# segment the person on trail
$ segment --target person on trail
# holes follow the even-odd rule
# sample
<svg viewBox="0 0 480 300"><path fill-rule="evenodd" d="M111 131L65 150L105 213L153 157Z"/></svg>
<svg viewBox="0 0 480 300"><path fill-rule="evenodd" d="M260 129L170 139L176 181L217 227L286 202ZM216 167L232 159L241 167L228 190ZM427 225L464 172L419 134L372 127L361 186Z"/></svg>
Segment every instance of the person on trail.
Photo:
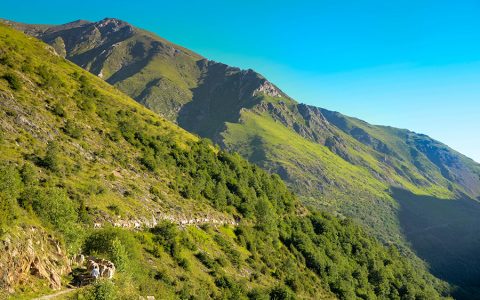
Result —
<svg viewBox="0 0 480 300"><path fill-rule="evenodd" d="M98 265L95 265L92 271L91 272L91 276L96 279L98 279L98 278L100 274L99 270Z"/></svg>

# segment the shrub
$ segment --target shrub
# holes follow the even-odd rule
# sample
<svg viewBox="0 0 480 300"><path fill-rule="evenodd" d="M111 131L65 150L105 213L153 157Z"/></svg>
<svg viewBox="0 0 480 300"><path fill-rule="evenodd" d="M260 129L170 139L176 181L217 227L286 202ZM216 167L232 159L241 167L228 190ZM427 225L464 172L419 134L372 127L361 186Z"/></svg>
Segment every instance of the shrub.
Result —
<svg viewBox="0 0 480 300"><path fill-rule="evenodd" d="M128 254L126 250L124 245L122 243L118 238L115 238L111 243L111 257L116 266L119 270L124 270L127 268L128 262Z"/></svg>
<svg viewBox="0 0 480 300"><path fill-rule="evenodd" d="M112 204L110 205L108 205L107 208L108 209L114 213L116 215L120 215L120 207L119 209L118 205Z"/></svg>
<svg viewBox="0 0 480 300"><path fill-rule="evenodd" d="M215 267L216 263L213 259L209 257L209 255L205 252L201 252L203 251L196 253L195 255L200 262L206 267L211 269Z"/></svg>
<svg viewBox="0 0 480 300"><path fill-rule="evenodd" d="M67 120L67 121L64 128L63 129L66 134L71 137L77 139L81 137L82 135L82 130L75 122L71 120Z"/></svg>
<svg viewBox="0 0 480 300"><path fill-rule="evenodd" d="M183 268L183 269L187 271L190 270L190 262L185 258L179 258L178 261L178 265Z"/></svg>
<svg viewBox="0 0 480 300"><path fill-rule="evenodd" d="M47 144L47 148L45 156L42 160L42 166L54 172L59 172L61 168L60 148L56 142L51 141Z"/></svg>
<svg viewBox="0 0 480 300"><path fill-rule="evenodd" d="M15 210L16 200L20 194L22 186L20 176L16 168L10 165L0 165L0 230L6 225L10 223L13 219L15 214Z"/></svg>
<svg viewBox="0 0 480 300"><path fill-rule="evenodd" d="M6 80L11 88L14 90L20 90L22 87L22 83L18 76L13 73L8 73L2 76L2 78Z"/></svg>
<svg viewBox="0 0 480 300"><path fill-rule="evenodd" d="M82 110L86 112L94 112L96 109L96 104L94 99L90 98L85 98L78 103L78 107Z"/></svg>
<svg viewBox="0 0 480 300"><path fill-rule="evenodd" d="M172 252L178 234L178 230L176 225L172 223L167 221L163 221L150 230L155 236L153 238L155 242L163 246L167 252Z"/></svg>
<svg viewBox="0 0 480 300"><path fill-rule="evenodd" d="M33 186L37 181L37 172L35 168L31 162L26 161L22 167L20 171L21 179L25 186Z"/></svg>
<svg viewBox="0 0 480 300"><path fill-rule="evenodd" d="M5 65L12 68L15 67L15 61L11 55L7 53L0 53L0 64Z"/></svg>
<svg viewBox="0 0 480 300"><path fill-rule="evenodd" d="M83 232L77 223L78 217L76 204L70 199L69 199L65 190L58 187L50 188L33 187L25 191L25 192L22 196L22 206L27 207L31 207L37 216L46 223L52 225L54 229L63 234L70 249L75 250L78 246L83 237Z"/></svg>
<svg viewBox="0 0 480 300"><path fill-rule="evenodd" d="M118 298L117 296L117 292L115 286L112 281L106 280L101 280L96 282L93 286L86 290L84 294L86 300L114 300Z"/></svg>
<svg viewBox="0 0 480 300"><path fill-rule="evenodd" d="M60 117L66 117L66 112L63 106L60 102L57 102L52 108L52 112L56 115Z"/></svg>
<svg viewBox="0 0 480 300"><path fill-rule="evenodd" d="M140 252L141 246L135 238L133 233L128 231L115 228L109 228L95 231L85 239L84 247L86 254L97 255L101 255L113 261L119 270L127 270L132 266L130 262L135 261L140 259Z"/></svg>
<svg viewBox="0 0 480 300"><path fill-rule="evenodd" d="M273 300L291 300L295 299L294 294L287 288L283 286L275 286L270 292L270 299Z"/></svg>
<svg viewBox="0 0 480 300"><path fill-rule="evenodd" d="M36 72L39 76L40 77L40 81L39 85L43 87L56 88L62 85L62 84L61 80L57 77L51 69L45 65L39 65L41 66L37 67Z"/></svg>
<svg viewBox="0 0 480 300"><path fill-rule="evenodd" d="M270 300L270 296L268 292L260 290L261 289L252 289L247 295L250 300Z"/></svg>
<svg viewBox="0 0 480 300"><path fill-rule="evenodd" d="M223 251L227 256L232 264L238 267L240 265L241 261L241 254L235 249L233 247L230 242L225 239L220 235L216 234L214 237L215 242L220 246Z"/></svg>
<svg viewBox="0 0 480 300"><path fill-rule="evenodd" d="M173 278L164 271L163 270L159 270L158 272L157 270L154 276L154 279L157 280L162 281L167 284L170 285L174 285L175 283L175 279Z"/></svg>
<svg viewBox="0 0 480 300"><path fill-rule="evenodd" d="M151 171L155 171L157 168L158 163L157 162L152 152L150 151L145 151L142 158L141 157L140 161L147 169Z"/></svg>

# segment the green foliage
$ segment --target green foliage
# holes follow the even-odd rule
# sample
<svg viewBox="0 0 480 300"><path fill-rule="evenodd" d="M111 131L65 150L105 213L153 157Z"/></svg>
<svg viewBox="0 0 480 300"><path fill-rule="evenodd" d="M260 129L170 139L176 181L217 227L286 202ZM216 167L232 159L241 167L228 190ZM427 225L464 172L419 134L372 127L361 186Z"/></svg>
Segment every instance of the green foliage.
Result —
<svg viewBox="0 0 480 300"><path fill-rule="evenodd" d="M118 294L115 285L111 281L105 280L101 280L96 282L93 286L88 288L83 294L83 298L81 299L90 300L114 300L118 299Z"/></svg>
<svg viewBox="0 0 480 300"><path fill-rule="evenodd" d="M174 247L174 245L177 241L178 229L176 225L172 223L167 221L163 221L150 230L154 235L154 241L159 244L165 247L165 251L171 252Z"/></svg>
<svg viewBox="0 0 480 300"><path fill-rule="evenodd" d="M26 161L22 167L20 171L21 179L23 183L26 187L31 187L38 183L38 174L34 166L31 162L27 161Z"/></svg>
<svg viewBox="0 0 480 300"><path fill-rule="evenodd" d="M216 266L216 262L205 252L201 251L195 254L195 255L200 262L206 267L212 269Z"/></svg>
<svg viewBox="0 0 480 300"><path fill-rule="evenodd" d="M161 167L177 168L178 173L175 184L176 188L183 197L193 199L205 198L216 208L220 210L226 210L228 206L234 207L245 217L253 217L258 209L260 226L265 227L265 230L272 230L271 226L275 221L274 217L270 212L274 209L281 211L291 211L293 207L293 196L281 182L278 176L268 174L257 167L249 164L237 155L233 155L223 151L215 154L207 140L201 140L197 142L188 142L189 149L184 149L160 136L152 136L149 132L138 130L138 121L133 118L121 118L120 125L120 130L125 140L134 146L142 149L143 155L139 161L152 172ZM259 198L268 198L271 202L262 202L257 208L255 204Z"/></svg>
<svg viewBox="0 0 480 300"><path fill-rule="evenodd" d="M213 236L216 242L228 257L231 263L237 267L239 267L241 263L241 256L239 252L225 239L220 235L216 234L218 235Z"/></svg>
<svg viewBox="0 0 480 300"><path fill-rule="evenodd" d="M5 227L7 225L11 223L15 216L16 201L20 194L21 193L22 185L20 176L16 168L11 165L7 164L0 164L0 233Z"/></svg>
<svg viewBox="0 0 480 300"><path fill-rule="evenodd" d="M290 225L293 230L290 234L282 237L288 247L293 247L299 251L305 259L306 265L322 278L322 281L328 284L330 289L342 299L377 297L381 299L394 299L399 297L404 299L434 299L439 297L433 287L433 282L400 258L398 252L393 249L385 251L381 245L374 240L366 238L360 229L348 220L340 221L324 213L314 213L310 217L294 220Z"/></svg>
<svg viewBox="0 0 480 300"><path fill-rule="evenodd" d="M123 270L127 269L129 257L128 258L128 253L121 241L117 238L115 238L112 242L111 240L111 245L109 251L113 262L115 263L119 270Z"/></svg>
<svg viewBox="0 0 480 300"><path fill-rule="evenodd" d="M50 88L54 89L59 87L63 84L62 83L58 76L56 76L54 70L51 69L51 68L44 64L42 64L36 68L36 72L40 79L39 85L42 87L46 88Z"/></svg>
<svg viewBox="0 0 480 300"><path fill-rule="evenodd" d="M52 108L52 112L56 115L60 117L66 117L66 112L61 102L58 102L54 104Z"/></svg>
<svg viewBox="0 0 480 300"><path fill-rule="evenodd" d="M14 55L34 57L32 65L39 61L63 83L53 89L54 84L41 84L19 90L15 103L21 111L31 112L31 121L41 128L32 132L31 126L18 122L14 114L3 113L0 125L5 133L1 145L0 162L17 170L8 169L1 179L7 189L14 187L15 192L6 194L18 215L14 223L39 225L53 235L62 237L71 254L77 253L82 241L82 253L112 260L118 267L112 283L101 282L95 286L77 290L79 297L127 299L135 299L139 296L154 295L159 299L245 299L288 298L294 292L301 299L329 298L333 297L375 299L393 296L396 292L406 298L438 298L443 286L421 268L416 269L393 250L388 250L351 223L304 208L277 175L272 175L247 162L240 155L216 150L208 140L198 139L140 106L97 78L49 53L39 41L25 37L0 24L0 30L10 33L23 44ZM110 228L109 222L116 222L119 211L123 220L148 220L161 214L171 215L177 221L186 218L235 219L240 225L205 224L200 228L164 222L149 230ZM81 139L73 141L61 132L66 128L65 118L83 129ZM24 73L25 80L47 82L48 74ZM90 229L92 220L102 223L104 229ZM56 102L64 110L58 114L51 109ZM1 74L12 72L11 68L0 65ZM14 42L1 36L0 49L5 48L6 41ZM83 102L91 101L96 105L92 111ZM150 201L156 197L163 201ZM21 207L15 207L17 199Z"/></svg>
<svg viewBox="0 0 480 300"><path fill-rule="evenodd" d="M91 85L89 81L85 75L79 75L78 82L80 83L80 87L78 91L77 98L78 96L77 103L78 107L82 110L86 112L94 112L96 109L96 103L95 99L99 97L100 93Z"/></svg>
<svg viewBox="0 0 480 300"><path fill-rule="evenodd" d="M239 299L246 299L245 295L246 293L243 286L229 277L227 276L221 276L217 278L216 278L215 282L216 286L220 288L222 290L223 298L224 299L232 299L230 300Z"/></svg>
<svg viewBox="0 0 480 300"><path fill-rule="evenodd" d="M76 249L83 238L83 232L77 222L78 221L77 206L67 195L66 190L59 188L46 188L34 187L29 189L22 195L24 207L31 207L38 217L48 224L52 225L54 229L58 230L64 236L67 243L71 249Z"/></svg>
<svg viewBox="0 0 480 300"><path fill-rule="evenodd" d="M22 83L20 79L16 74L12 73L8 73L2 76L2 78L6 80L8 83L11 89L19 91L22 87Z"/></svg>
<svg viewBox="0 0 480 300"><path fill-rule="evenodd" d="M274 210L270 202L265 198L260 198L257 203L255 209L257 224L256 224L258 228L268 234L273 234L276 229L276 225L278 221Z"/></svg>
<svg viewBox="0 0 480 300"><path fill-rule="evenodd" d="M12 55L8 53L3 53L3 51L1 51L0 54L0 64L5 65L11 68L14 68L15 66L15 61L13 55Z"/></svg>
<svg viewBox="0 0 480 300"><path fill-rule="evenodd" d="M58 172L61 170L62 164L60 155L61 151L59 145L55 141L51 141L47 144L46 153L44 157L41 161L41 165L46 168L54 172Z"/></svg>
<svg viewBox="0 0 480 300"><path fill-rule="evenodd" d="M84 250L86 254L106 256L105 257L113 262L119 270L130 270L131 266L130 262L140 259L140 252L139 254L140 247L137 240L134 238L133 233L118 229L111 228L99 230L94 232L85 239Z"/></svg>
<svg viewBox="0 0 480 300"><path fill-rule="evenodd" d="M288 288L281 286L276 286L270 291L269 295L271 300L294 300L295 298L293 293Z"/></svg>
<svg viewBox="0 0 480 300"><path fill-rule="evenodd" d="M81 127L72 120L67 120L65 124L64 131L67 135L73 138L77 139L81 137L82 135L82 131Z"/></svg>
<svg viewBox="0 0 480 300"><path fill-rule="evenodd" d="M116 215L120 215L120 209L118 205L113 204L106 207Z"/></svg>

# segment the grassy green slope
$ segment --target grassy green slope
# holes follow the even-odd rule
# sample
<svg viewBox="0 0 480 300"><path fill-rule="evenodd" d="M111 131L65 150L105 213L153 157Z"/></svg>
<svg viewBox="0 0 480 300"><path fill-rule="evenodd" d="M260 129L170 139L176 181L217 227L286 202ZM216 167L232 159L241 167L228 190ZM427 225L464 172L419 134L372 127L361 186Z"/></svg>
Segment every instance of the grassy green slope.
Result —
<svg viewBox="0 0 480 300"><path fill-rule="evenodd" d="M182 47L171 43L149 32L134 27L125 22L115 19L105 19L97 22L78 21L59 26L29 25L18 23L12 23L15 27L40 38L53 46L57 52L87 70L116 86L139 102L161 114L171 120L175 120L181 106L192 99L191 89L196 87L200 71L196 61L204 59L199 55Z"/></svg>
<svg viewBox="0 0 480 300"><path fill-rule="evenodd" d="M349 220L342 220L304 208L276 175L271 175L248 163L239 156L220 151L204 140L200 140L145 108L99 79L60 57L48 46L6 26L0 24L0 133L0 179L3 189L0 193L0 217L1 239L20 230L20 226L35 226L43 228L52 236L63 241L61 245L71 255L82 249L83 253L105 257L114 261L118 271L112 282L102 281L93 286L80 289L68 297L75 299L130 299L150 295L163 299L260 299L379 298L420 298L435 299L445 292L445 285L426 272L422 267L415 267L399 255L395 248L387 249ZM13 287L14 294L0 294L14 299L27 298L45 292L45 287L35 283L36 273L23 268L12 276L24 278ZM138 222L143 227L133 231L133 224ZM114 228L115 223L125 224L127 228ZM195 221L197 226L178 225ZM94 223L100 224L101 229L93 228Z"/></svg>
<svg viewBox="0 0 480 300"><path fill-rule="evenodd" d="M198 55L119 20L107 19L95 23L81 22L58 26L41 26L15 25L51 44L68 58L95 74L99 74L138 101L171 120L177 121L180 126L203 137L207 137L231 151L238 151L246 158L264 168L281 175L295 192L301 196L304 203L325 209L336 214L355 218L368 227L369 231L386 244L398 244L410 257L416 250L404 233L404 224L408 220L399 218L401 206L389 190L393 188L403 188L417 195L448 199L480 197L480 165L429 137L405 130L374 125L330 111L297 103L252 70L242 70L206 60ZM442 245L442 236L431 240L430 249L435 252ZM460 226L457 234L462 235L466 226Z"/></svg>

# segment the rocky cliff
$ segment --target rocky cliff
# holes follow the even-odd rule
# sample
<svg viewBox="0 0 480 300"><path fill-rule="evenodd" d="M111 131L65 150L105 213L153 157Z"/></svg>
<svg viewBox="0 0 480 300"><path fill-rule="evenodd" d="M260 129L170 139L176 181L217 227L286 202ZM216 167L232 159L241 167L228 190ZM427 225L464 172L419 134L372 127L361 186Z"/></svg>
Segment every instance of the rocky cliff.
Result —
<svg viewBox="0 0 480 300"><path fill-rule="evenodd" d="M13 228L10 231L0 238L0 247L1 251L0 262L0 289L9 293L14 293L18 286L38 285L38 278L45 285L53 289L59 289L62 285L62 276L66 275L71 271L70 267L70 263L63 245L53 236L40 227L26 226Z"/></svg>

